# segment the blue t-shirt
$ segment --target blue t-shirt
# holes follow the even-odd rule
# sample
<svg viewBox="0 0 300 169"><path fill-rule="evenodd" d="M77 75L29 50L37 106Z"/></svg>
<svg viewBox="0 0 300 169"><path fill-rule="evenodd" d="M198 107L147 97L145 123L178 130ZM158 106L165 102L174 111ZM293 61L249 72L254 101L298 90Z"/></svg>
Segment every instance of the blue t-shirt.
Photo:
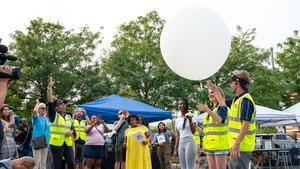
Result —
<svg viewBox="0 0 300 169"><path fill-rule="evenodd" d="M164 133L155 133L152 140L152 143L154 143L158 142L157 137L160 135L164 135L165 139L167 144L169 144L170 138L171 136L169 130L165 130L167 131Z"/></svg>
<svg viewBox="0 0 300 169"><path fill-rule="evenodd" d="M242 106L241 106L242 108L241 113L240 120L249 121L250 123L252 116L252 115L254 112L254 106L252 102L247 98L244 98L242 101ZM226 100L226 104L229 108L230 107L234 99L235 100L236 100L245 94L250 93L248 92L250 91L246 90L245 91L240 94L240 95L230 99Z"/></svg>
<svg viewBox="0 0 300 169"><path fill-rule="evenodd" d="M227 118L228 111L227 106L219 106L217 110L217 114L221 117L222 121L222 123L226 123L225 122ZM216 107L212 107L210 109L212 110Z"/></svg>
<svg viewBox="0 0 300 169"><path fill-rule="evenodd" d="M119 129L117 134L117 138L116 143L123 143L124 141L125 134L125 130L129 127L128 123L125 119L123 126L120 128Z"/></svg>
<svg viewBox="0 0 300 169"><path fill-rule="evenodd" d="M33 138L45 135L47 144L49 145L50 137L50 119L49 121L48 117L36 116L38 117L34 117L32 118L33 128Z"/></svg>

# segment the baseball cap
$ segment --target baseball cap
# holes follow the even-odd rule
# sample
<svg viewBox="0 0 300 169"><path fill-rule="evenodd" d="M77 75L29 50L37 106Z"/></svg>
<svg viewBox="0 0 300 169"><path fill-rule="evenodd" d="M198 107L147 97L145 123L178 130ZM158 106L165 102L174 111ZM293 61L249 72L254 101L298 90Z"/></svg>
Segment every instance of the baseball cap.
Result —
<svg viewBox="0 0 300 169"><path fill-rule="evenodd" d="M54 102L55 106L57 106L62 103L67 104L69 102L64 99L59 99L55 101Z"/></svg>

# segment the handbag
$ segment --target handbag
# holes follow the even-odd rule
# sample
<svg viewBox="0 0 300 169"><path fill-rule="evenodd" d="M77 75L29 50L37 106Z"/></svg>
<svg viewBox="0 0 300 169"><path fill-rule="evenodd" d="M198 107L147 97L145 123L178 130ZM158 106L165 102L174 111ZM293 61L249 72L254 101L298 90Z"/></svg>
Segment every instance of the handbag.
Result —
<svg viewBox="0 0 300 169"><path fill-rule="evenodd" d="M47 147L46 138L44 135L42 136L36 137L32 139L32 145L35 150L41 149Z"/></svg>
<svg viewBox="0 0 300 169"><path fill-rule="evenodd" d="M43 136L40 136L32 138L32 145L33 149L37 150L40 149L47 147L47 144L45 135L41 135ZM46 119L45 121L45 132L46 130Z"/></svg>

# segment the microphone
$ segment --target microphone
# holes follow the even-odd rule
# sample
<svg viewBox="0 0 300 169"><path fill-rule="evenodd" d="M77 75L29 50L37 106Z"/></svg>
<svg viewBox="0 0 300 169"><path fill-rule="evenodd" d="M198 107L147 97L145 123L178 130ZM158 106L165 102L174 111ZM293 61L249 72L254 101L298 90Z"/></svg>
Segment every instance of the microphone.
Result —
<svg viewBox="0 0 300 169"><path fill-rule="evenodd" d="M0 53L7 53L8 49L7 46L3 45L0 44Z"/></svg>

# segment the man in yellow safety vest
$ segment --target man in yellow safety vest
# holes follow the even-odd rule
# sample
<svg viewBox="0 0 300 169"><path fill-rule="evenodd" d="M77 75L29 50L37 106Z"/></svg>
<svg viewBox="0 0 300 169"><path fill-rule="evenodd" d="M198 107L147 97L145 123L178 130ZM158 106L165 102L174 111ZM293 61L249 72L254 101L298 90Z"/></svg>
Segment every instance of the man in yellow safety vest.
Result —
<svg viewBox="0 0 300 169"><path fill-rule="evenodd" d="M255 133L256 128L255 117L256 113L255 104L248 90L248 87L250 83L250 76L248 72L244 71L238 71L232 76L230 85L234 96L232 99L226 100L226 106L230 107L230 111L228 115L229 116L228 133L228 140L230 151L231 160L229 165L233 169L248 169L251 155L255 147L255 137L256 139Z"/></svg>
<svg viewBox="0 0 300 169"><path fill-rule="evenodd" d="M50 128L50 148L52 153L53 159L53 169L60 169L62 164L62 162L63 156L66 161L67 165L69 169L74 169L75 167L75 163L73 150L72 145L73 147L73 142L72 137L77 135L73 129L72 130L72 125L73 121L71 116L66 113L66 103L68 103L64 100L59 100L53 101L52 87L54 83L51 77L49 78L48 91L47 90L48 98L48 108L50 123L51 121Z"/></svg>
<svg viewBox="0 0 300 169"><path fill-rule="evenodd" d="M87 124L90 124L90 120L86 113L86 111L82 108L76 108L74 112L74 117L73 126L76 132L75 143L75 162L78 164L79 168L79 169L83 169L84 167L83 161L84 151L84 147L86 139L86 135L85 128ZM82 119L82 116L86 117L84 118L86 119Z"/></svg>

